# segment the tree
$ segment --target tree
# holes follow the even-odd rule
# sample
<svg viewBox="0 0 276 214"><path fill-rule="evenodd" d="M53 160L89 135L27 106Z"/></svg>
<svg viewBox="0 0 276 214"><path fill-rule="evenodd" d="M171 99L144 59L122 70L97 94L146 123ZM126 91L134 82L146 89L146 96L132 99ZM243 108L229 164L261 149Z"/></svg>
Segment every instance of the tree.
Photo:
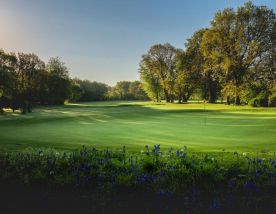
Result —
<svg viewBox="0 0 276 214"><path fill-rule="evenodd" d="M18 93L17 98L19 101L22 111L22 113L31 112L32 110L33 105L37 99L38 95L37 92L39 91L39 87L40 87L44 80L44 79L41 78L41 74L45 72L45 65L43 61L39 59L38 55L32 54L18 53L17 60L17 64L16 69L18 81Z"/></svg>
<svg viewBox="0 0 276 214"><path fill-rule="evenodd" d="M81 87L81 86L77 81L79 80L74 79L76 80L71 80L71 94L69 99L70 101L75 102L79 101L82 97L84 93L84 92Z"/></svg>
<svg viewBox="0 0 276 214"><path fill-rule="evenodd" d="M48 100L49 104L63 104L66 99L69 99L71 92L71 85L69 76L69 72L64 62L63 62L57 57L53 58L50 58L48 62L46 68L47 73L48 71L48 85L49 89Z"/></svg>
<svg viewBox="0 0 276 214"><path fill-rule="evenodd" d="M148 100L148 96L147 96L145 91L143 90L142 83L139 81L134 81L130 83L129 88L129 95L130 99L135 100Z"/></svg>
<svg viewBox="0 0 276 214"><path fill-rule="evenodd" d="M163 94L163 90L160 79L157 73L150 69L146 63L142 62L141 62L139 68L140 77L142 85L142 86L148 97L157 102L160 102L162 98Z"/></svg>
<svg viewBox="0 0 276 214"><path fill-rule="evenodd" d="M151 46L147 54L143 55L142 58L140 65L145 67L141 69L147 69L149 73L155 74L155 76L159 78L159 81L162 87L166 101L167 102L173 102L174 98L174 84L176 71L175 66L175 59L177 51L173 46L168 43L164 44L165 45L158 44Z"/></svg>
<svg viewBox="0 0 276 214"><path fill-rule="evenodd" d="M273 39L275 36L275 15L273 11L264 6L254 6L250 0L243 6L237 9L236 11L232 9L226 9L217 13L211 23L211 27L204 34L202 49L206 60L205 69L210 70L214 73L219 76L223 86L230 85L234 86L235 92L235 102L238 106L241 102L240 97L244 87L245 82L249 80L253 81L254 73L261 77L263 63L267 62L271 57L272 50L275 46Z"/></svg>
<svg viewBox="0 0 276 214"><path fill-rule="evenodd" d="M120 101L121 100L125 100L129 99L129 89L131 82L129 81L120 81L118 82L117 82L114 88L115 94L116 92L119 96Z"/></svg>
<svg viewBox="0 0 276 214"><path fill-rule="evenodd" d="M192 81L194 80L190 79L190 77L191 71L188 64L189 64L188 60L190 59L187 56L186 52L182 51L179 51L176 57L176 70L175 89L175 94L177 95L179 104L180 103L183 102L187 102L192 92L194 83L193 85Z"/></svg>
<svg viewBox="0 0 276 214"><path fill-rule="evenodd" d="M13 54L8 54L6 53L2 50L0 50L0 113L2 113L4 107L10 107L16 90L17 80L15 70L15 65L17 61L16 56Z"/></svg>
<svg viewBox="0 0 276 214"><path fill-rule="evenodd" d="M75 79L74 81L79 85L82 92L81 97L76 101L101 101L106 100L106 96L108 91L108 87L106 84L97 82L92 82L88 80L83 80Z"/></svg>

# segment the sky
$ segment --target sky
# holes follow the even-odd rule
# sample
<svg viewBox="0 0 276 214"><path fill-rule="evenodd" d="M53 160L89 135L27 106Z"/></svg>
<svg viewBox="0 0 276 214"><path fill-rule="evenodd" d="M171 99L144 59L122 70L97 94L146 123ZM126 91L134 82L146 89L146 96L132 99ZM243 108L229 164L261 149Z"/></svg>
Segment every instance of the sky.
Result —
<svg viewBox="0 0 276 214"><path fill-rule="evenodd" d="M7 52L16 52L35 53L46 62L52 57L59 56L69 69L71 77L107 83L112 86L118 81L125 80L131 81L139 79L138 69L142 54L146 53L150 46L159 43L169 43L178 48L184 48L185 41L196 31L209 25L216 12L227 7L236 8L244 4L245 0L0 0L0 47ZM265 5L276 11L276 0L252 0L255 5Z"/></svg>

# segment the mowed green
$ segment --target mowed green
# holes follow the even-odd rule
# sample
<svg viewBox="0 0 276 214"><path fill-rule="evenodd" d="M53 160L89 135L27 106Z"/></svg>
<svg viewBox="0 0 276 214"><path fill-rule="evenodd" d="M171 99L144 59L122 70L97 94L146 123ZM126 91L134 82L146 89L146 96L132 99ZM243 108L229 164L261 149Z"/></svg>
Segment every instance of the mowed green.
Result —
<svg viewBox="0 0 276 214"><path fill-rule="evenodd" d="M145 145L154 146L152 145L161 144L161 148L180 148L185 146L194 151L209 152L224 151L242 151L246 152L267 151L272 152L276 151L276 108L253 108L246 106L229 106L222 104L208 104L200 103L178 104L156 104L149 102L94 102L92 103L68 104L64 106L50 107L42 107L36 108L32 114L24 115L18 113L6 112L4 116L0 116L0 151L22 150L28 147L47 148L52 148L64 150L69 150L81 147L82 145L100 148L120 149L124 145L130 150L143 150Z"/></svg>

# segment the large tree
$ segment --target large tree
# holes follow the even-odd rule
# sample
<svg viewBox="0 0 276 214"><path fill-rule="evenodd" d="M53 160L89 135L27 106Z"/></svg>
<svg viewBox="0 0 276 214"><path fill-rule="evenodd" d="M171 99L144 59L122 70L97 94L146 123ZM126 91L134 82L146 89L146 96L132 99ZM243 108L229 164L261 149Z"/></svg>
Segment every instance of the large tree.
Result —
<svg viewBox="0 0 276 214"><path fill-rule="evenodd" d="M244 89L246 81L255 79L257 77L252 74L257 74L258 78L261 76L263 63L267 62L271 57L273 47L276 48L273 39L275 36L275 15L273 11L264 6L254 6L251 1L236 10L230 9L226 9L217 13L211 23L211 27L205 32L202 44L203 55L206 59L205 69L214 72L221 77L222 83L225 87L234 88L235 100L235 104L240 104L241 93Z"/></svg>
<svg viewBox="0 0 276 214"><path fill-rule="evenodd" d="M17 65L16 69L18 80L18 92L17 99L18 99L21 106L22 110L23 113L30 112L32 111L32 107L33 105L36 101L38 97L38 92L40 89L41 85L43 85L45 80L42 77L44 72L45 74L45 65L44 63L37 55L33 54L18 53L17 60Z"/></svg>
<svg viewBox="0 0 276 214"><path fill-rule="evenodd" d="M144 66L139 68L141 69L139 70L147 71L150 73L155 74L159 79L159 81L163 89L164 95L167 103L168 102L173 102L174 98L174 91L176 71L175 64L175 59L177 51L173 46L168 43L167 43L163 45L162 44L158 44L151 46L147 53L148 54L146 54L142 56L142 60L140 64L140 66Z"/></svg>
<svg viewBox="0 0 276 214"><path fill-rule="evenodd" d="M186 41L185 46L185 51L180 51L177 55L176 66L178 74L176 80L176 91L179 96L179 101L183 100L185 103L190 97L195 89L199 89L202 93L202 97L207 100L211 103L215 102L218 94L218 87L217 81L210 71L205 71L204 66L205 60L201 51L201 45L203 36L207 29L202 29L195 32L191 38Z"/></svg>

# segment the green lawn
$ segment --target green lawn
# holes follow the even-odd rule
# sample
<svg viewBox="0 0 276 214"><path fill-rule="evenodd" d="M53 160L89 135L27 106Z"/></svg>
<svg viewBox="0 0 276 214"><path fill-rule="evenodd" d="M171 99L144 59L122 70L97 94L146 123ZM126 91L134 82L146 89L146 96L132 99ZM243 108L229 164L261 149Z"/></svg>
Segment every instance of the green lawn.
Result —
<svg viewBox="0 0 276 214"><path fill-rule="evenodd" d="M95 102L93 103L69 104L65 106L49 107L40 107L35 109L34 113L26 115L21 115L17 113L6 112L4 116L0 116L0 150L4 151L25 149L27 147L42 147L46 148L51 147L58 149L72 149L83 145L101 147L120 148L124 145L131 150L139 150L143 149L145 145L153 146L155 144L161 144L161 149L170 147L179 148L185 145L191 150L202 151L220 151L224 149L227 151L241 151L248 152L266 150L272 152L276 151L276 108L252 108L247 106L239 107L220 104L205 104L201 103L179 104L156 104L148 102Z"/></svg>

